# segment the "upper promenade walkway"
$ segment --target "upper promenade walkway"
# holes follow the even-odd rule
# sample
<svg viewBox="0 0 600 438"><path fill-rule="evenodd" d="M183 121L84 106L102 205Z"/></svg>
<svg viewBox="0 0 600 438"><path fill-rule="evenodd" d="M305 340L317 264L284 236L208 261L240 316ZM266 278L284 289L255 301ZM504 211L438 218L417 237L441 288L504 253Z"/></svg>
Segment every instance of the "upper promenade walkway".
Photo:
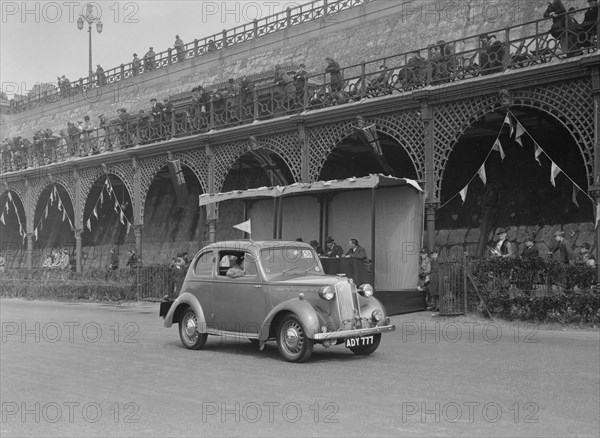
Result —
<svg viewBox="0 0 600 438"><path fill-rule="evenodd" d="M568 26L558 40L550 34L551 19L542 18L489 32L418 48L414 50L349 66L341 66L337 76L326 72L311 74L296 69L274 79L272 74L246 82L209 87L205 90L171 97L173 106L160 114L133 115L125 114L115 120L107 121L99 128L87 130L73 126L60 132L40 131L31 139L16 137L3 140L0 168L2 174L96 154L100 154L175 138L184 137L307 111L393 94L406 93L475 78L597 53L600 47L597 37L600 23ZM157 69L236 44L369 2L374 0L320 0L287 11L186 45L184 55L175 53L171 49L157 54L152 69ZM107 85L145 72L145 67L136 72L132 63L106 71ZM26 111L67 96L53 94L34 100L13 105L13 112ZM95 78L87 78L68 93L99 87ZM570 13L581 16L586 10L582 9Z"/></svg>

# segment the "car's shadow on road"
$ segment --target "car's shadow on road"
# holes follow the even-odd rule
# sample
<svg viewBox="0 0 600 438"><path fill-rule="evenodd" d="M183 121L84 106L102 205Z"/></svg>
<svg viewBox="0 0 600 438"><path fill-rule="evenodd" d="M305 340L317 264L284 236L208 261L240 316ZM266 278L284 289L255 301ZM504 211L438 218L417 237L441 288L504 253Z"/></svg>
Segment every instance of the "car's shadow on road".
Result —
<svg viewBox="0 0 600 438"><path fill-rule="evenodd" d="M205 346L201 351L236 356L249 356L261 360L283 360L278 350L276 342L268 342L262 351L259 350L257 345L244 338L240 339L223 339L217 336L209 336ZM330 362L335 361L339 362L358 361L368 359L369 356L357 355L353 353L342 345L334 346L327 349L316 343L312 354L307 362L312 363ZM185 353L185 349L181 343L177 341L168 342L168 348L172 348L175 355L175 350L179 350Z"/></svg>

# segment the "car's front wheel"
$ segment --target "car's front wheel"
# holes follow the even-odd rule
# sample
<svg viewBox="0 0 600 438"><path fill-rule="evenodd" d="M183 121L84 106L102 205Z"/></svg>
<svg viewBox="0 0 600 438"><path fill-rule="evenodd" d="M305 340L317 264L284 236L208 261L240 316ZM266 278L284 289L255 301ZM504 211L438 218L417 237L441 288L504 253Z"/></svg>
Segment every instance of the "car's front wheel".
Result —
<svg viewBox="0 0 600 438"><path fill-rule="evenodd" d="M308 338L302 325L295 315L288 315L280 322L278 329L277 344L279 352L287 361L299 363L305 361L311 356L313 349L314 341Z"/></svg>
<svg viewBox="0 0 600 438"><path fill-rule="evenodd" d="M203 348L207 339L207 334L198 332L198 321L196 313L193 309L187 309L182 316L179 322L179 331L181 340L183 344L187 349L198 350Z"/></svg>
<svg viewBox="0 0 600 438"><path fill-rule="evenodd" d="M369 355L373 353L378 347L380 343L381 337L381 333L374 335L373 343L369 345L360 345L354 346L349 348L352 352L358 355Z"/></svg>

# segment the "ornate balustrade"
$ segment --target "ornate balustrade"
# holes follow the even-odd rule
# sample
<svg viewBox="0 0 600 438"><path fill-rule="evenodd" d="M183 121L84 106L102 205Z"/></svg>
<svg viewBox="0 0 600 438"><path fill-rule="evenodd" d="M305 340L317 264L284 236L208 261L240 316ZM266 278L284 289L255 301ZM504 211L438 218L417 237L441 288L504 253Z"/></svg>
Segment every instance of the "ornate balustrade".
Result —
<svg viewBox="0 0 600 438"><path fill-rule="evenodd" d="M599 47L597 32L600 25L596 23L596 34L582 33L580 26L565 30L566 39L571 41L566 48L549 34L550 23L546 18L524 23L486 34L495 36L498 40L494 45L480 35L467 37L423 49L427 57L417 57L415 52L403 53L341 68L343 80L332 86L328 73L307 75L303 88L296 83L261 85L250 91L233 92L223 89L212 89L209 98L194 107L186 97L179 100L170 116L165 115L155 118L132 117L127 120L113 120L104 127L85 132L51 137L34 142L18 138L3 143L0 166L1 173L5 173L67 160L80 156L103 153L180 137L194 135L305 111L376 97L459 81L513 69L519 69L586 53L597 52ZM526 36L523 27L535 27L535 35ZM305 13L314 17L315 8Z"/></svg>
<svg viewBox="0 0 600 438"><path fill-rule="evenodd" d="M275 14L221 32L186 44L183 51L179 54L173 47L158 53L150 59L141 58L141 67L135 68L132 62L115 67L104 71L105 78L104 84L100 84L97 75L80 79L70 84L69 89L65 90L58 89L33 98L27 98L21 101L11 103L12 112L16 113L39 107L39 106L82 93L86 93L101 86L110 85L137 75L166 67L179 62L242 43L305 23L344 11L354 7L363 5L374 0L314 0L313 2L297 6Z"/></svg>

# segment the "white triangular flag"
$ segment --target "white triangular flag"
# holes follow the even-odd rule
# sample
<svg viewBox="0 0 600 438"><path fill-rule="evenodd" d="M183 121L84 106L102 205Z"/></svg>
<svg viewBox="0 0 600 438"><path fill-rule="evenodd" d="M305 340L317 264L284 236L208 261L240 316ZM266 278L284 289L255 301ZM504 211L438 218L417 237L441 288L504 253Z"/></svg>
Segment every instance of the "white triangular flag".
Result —
<svg viewBox="0 0 600 438"><path fill-rule="evenodd" d="M125 224L124 219L124 215L122 209L120 212L120 221L123 225Z"/></svg>
<svg viewBox="0 0 600 438"><path fill-rule="evenodd" d="M235 228L245 232L249 234L251 234L251 219L248 219L248 220L239 224L232 226Z"/></svg>
<svg viewBox="0 0 600 438"><path fill-rule="evenodd" d="M482 181L485 186L487 181L487 180L485 168L485 162L480 168L478 171L478 174Z"/></svg>
<svg viewBox="0 0 600 438"><path fill-rule="evenodd" d="M119 208L118 210L119 203L118 205L118 201L115 197L114 210L117 213L119 213Z"/></svg>
<svg viewBox="0 0 600 438"><path fill-rule="evenodd" d="M508 124L508 125L510 129L510 136L512 137L514 130L513 126L509 113L507 113L504 120L503 124Z"/></svg>
<svg viewBox="0 0 600 438"><path fill-rule="evenodd" d="M86 226L90 232L91 230L91 219L92 218L88 219L86 223Z"/></svg>
<svg viewBox="0 0 600 438"><path fill-rule="evenodd" d="M515 138L515 141L520 144L521 147L523 147L522 138L521 140L522 135L526 132L522 125L521 126L520 122L517 122Z"/></svg>
<svg viewBox="0 0 600 438"><path fill-rule="evenodd" d="M499 152L502 160L503 161L505 157L505 154L501 144L499 138L497 138L492 148L492 150L495 150Z"/></svg>
<svg viewBox="0 0 600 438"><path fill-rule="evenodd" d="M550 181L553 186L556 186L555 181L556 176L561 172L561 170L553 161L551 164L551 172Z"/></svg>
<svg viewBox="0 0 600 438"><path fill-rule="evenodd" d="M66 209L63 209L62 212L63 213L62 217L62 221L64 222L66 218Z"/></svg>
<svg viewBox="0 0 600 438"><path fill-rule="evenodd" d="M38 229L35 229L34 231L34 235L36 242L38 239Z"/></svg>
<svg viewBox="0 0 600 438"><path fill-rule="evenodd" d="M127 223L127 229L126 234L128 235L130 231L131 227L131 225L128 221Z"/></svg>
<svg viewBox="0 0 600 438"><path fill-rule="evenodd" d="M598 226L598 224L600 220L600 204L596 204L596 209L595 226L595 230Z"/></svg>
<svg viewBox="0 0 600 438"><path fill-rule="evenodd" d="M44 219L46 219L48 215L48 205L47 205L44 212Z"/></svg>
<svg viewBox="0 0 600 438"><path fill-rule="evenodd" d="M97 211L97 207L94 207L93 211L93 215L97 218L95 219L98 219Z"/></svg>
<svg viewBox="0 0 600 438"><path fill-rule="evenodd" d="M8 199L12 202L13 202L12 200L12 196L10 190L7 194Z"/></svg>
<svg viewBox="0 0 600 438"><path fill-rule="evenodd" d="M4 211L0 216L0 222L2 222L2 224L6 225L5 222L4 215Z"/></svg>
<svg viewBox="0 0 600 438"><path fill-rule="evenodd" d="M540 146L536 144L535 157L535 159L541 167L541 161L540 163L539 157L542 153L543 152Z"/></svg>
<svg viewBox="0 0 600 438"><path fill-rule="evenodd" d="M51 191L50 196L50 203L53 204L54 202L54 191Z"/></svg>
<svg viewBox="0 0 600 438"><path fill-rule="evenodd" d="M63 210L63 207L61 199L59 197L58 202L58 207L59 211Z"/></svg>
<svg viewBox="0 0 600 438"><path fill-rule="evenodd" d="M463 205L466 199L468 188L468 184L459 192L463 203Z"/></svg>
<svg viewBox="0 0 600 438"><path fill-rule="evenodd" d="M101 191L100 196L100 204L103 204L103 191Z"/></svg>

